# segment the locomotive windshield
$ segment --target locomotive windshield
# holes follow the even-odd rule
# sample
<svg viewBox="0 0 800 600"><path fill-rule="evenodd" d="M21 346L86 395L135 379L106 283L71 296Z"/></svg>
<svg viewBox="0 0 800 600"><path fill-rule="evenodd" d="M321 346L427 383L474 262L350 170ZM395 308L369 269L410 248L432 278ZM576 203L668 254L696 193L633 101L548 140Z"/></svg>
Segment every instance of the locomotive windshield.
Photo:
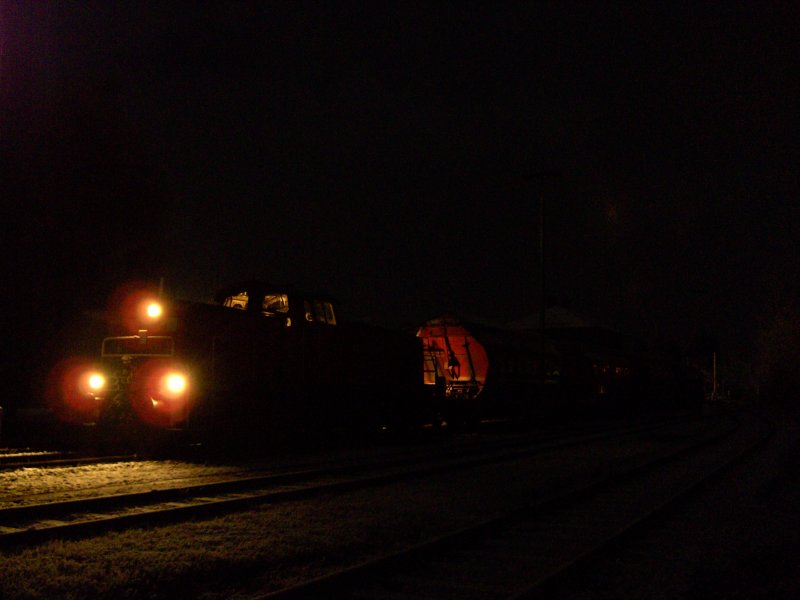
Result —
<svg viewBox="0 0 800 600"><path fill-rule="evenodd" d="M289 309L289 305L288 296L285 294L265 294L262 304L262 312L267 315L270 315L278 313L288 313Z"/></svg>
<svg viewBox="0 0 800 600"><path fill-rule="evenodd" d="M336 318L334 312L333 306L331 302L315 300L316 301L305 301L304 304L306 320L310 322L318 322L332 325L336 325Z"/></svg>
<svg viewBox="0 0 800 600"><path fill-rule="evenodd" d="M222 304L226 307L244 310L246 310L248 305L248 294L245 290L235 295L229 296L225 298Z"/></svg>
<svg viewBox="0 0 800 600"><path fill-rule="evenodd" d="M266 315L285 314L289 312L289 300L287 294L264 294L261 303L261 312ZM242 291L240 293L226 297L222 302L223 306L243 310L247 310L248 308L250 297L247 291Z"/></svg>
<svg viewBox="0 0 800 600"><path fill-rule="evenodd" d="M222 296L218 299L224 307L250 312L256 312L268 317L278 317L285 319L287 327L291 325L293 318L304 318L307 323L320 323L330 325L337 325L337 320L333 303L328 299L322 299L313 295L295 295L284 293L267 293L252 289L233 288L227 295Z"/></svg>

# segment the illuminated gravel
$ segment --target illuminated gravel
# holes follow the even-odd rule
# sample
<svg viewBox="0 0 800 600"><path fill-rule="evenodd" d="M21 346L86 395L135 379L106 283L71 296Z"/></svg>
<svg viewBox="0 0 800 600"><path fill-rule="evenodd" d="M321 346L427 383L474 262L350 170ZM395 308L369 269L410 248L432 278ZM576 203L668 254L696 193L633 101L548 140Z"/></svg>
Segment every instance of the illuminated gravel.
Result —
<svg viewBox="0 0 800 600"><path fill-rule="evenodd" d="M178 487L233 477L242 473L242 466L200 465L176 461L126 461L115 463L62 467L36 467L0 472L0 508L46 502L59 501Z"/></svg>
<svg viewBox="0 0 800 600"><path fill-rule="evenodd" d="M133 529L75 541L55 540L25 549L1 551L0 598L40 600L47 598L126 597L171 598L180 596L216 600L269 591L401 547L530 501L532 497L574 478L577 471L596 470L650 444L628 444L618 441L594 444L590 453L584 448L565 449L526 459L350 492L258 507L230 515L144 529ZM647 597L659 598L689 597L701 589L705 598L725 589L727 597L743 598L755 590L755 566L751 581L741 566L751 544L766 556L797 547L792 522L786 519L797 504L796 486L784 489L789 480L783 461L796 454L796 430L791 442L781 447L775 465L758 465L753 473L763 475L767 482L755 482L746 477L727 480L719 497L697 499L703 515L696 507L677 516L692 523L666 523L655 531L654 540L642 539L625 552L612 553L602 568L579 574L574 586L554 598ZM242 467L205 466L176 462L129 462L68 468L34 469L0 473L0 501L8 503L12 496L38 502L49 494L82 496L181 485L240 472ZM772 588L780 592L789 580L776 562ZM730 488L752 491L754 508L739 493L731 494ZM756 514L763 536L747 530ZM745 573L723 589L723 582L737 573ZM764 514L763 503L772 498L770 509Z"/></svg>

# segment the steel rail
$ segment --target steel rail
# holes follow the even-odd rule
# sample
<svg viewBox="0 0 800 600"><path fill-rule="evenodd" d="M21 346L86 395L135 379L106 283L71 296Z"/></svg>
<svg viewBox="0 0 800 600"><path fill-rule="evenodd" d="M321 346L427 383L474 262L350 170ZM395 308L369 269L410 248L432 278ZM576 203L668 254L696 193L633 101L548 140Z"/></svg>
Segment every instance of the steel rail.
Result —
<svg viewBox="0 0 800 600"><path fill-rule="evenodd" d="M253 505L288 501L311 497L328 492L337 492L379 485L538 454L556 449L571 447L602 440L633 436L676 425L674 418L660 423L652 423L644 427L631 427L559 440L515 440L509 444L494 444L449 450L435 456L428 455L334 466L321 469L306 469L211 482L195 485L56 502L16 506L0 509L0 546L15 546L31 544L56 538L76 538L132 527L175 522L184 519L213 516L247 508Z"/></svg>
<svg viewBox="0 0 800 600"><path fill-rule="evenodd" d="M81 455L70 456L63 453L57 453L57 457L47 458L40 458L33 456L29 458L19 458L16 460L7 460L0 455L0 471L8 471L25 468L40 468L76 466L126 461L143 460L141 456L135 454L121 455L99 455L95 456Z"/></svg>
<svg viewBox="0 0 800 600"><path fill-rule="evenodd" d="M730 427L712 436L681 444L678 448L609 474L599 475L591 480L539 499L523 508L491 517L479 523L439 536L416 545L291 587L257 596L261 599L379 597L394 594L398 597L489 597L529 597L554 576L595 552L639 522L623 516L622 525L615 524L604 540L593 545L589 551L575 551L549 568L545 574L503 593L498 593L490 587L482 588L474 579L464 584L444 585L432 580L431 563L447 563L448 556L460 569L466 556L479 544L500 544L501 548L493 551L502 555L505 562L514 562L530 551L530 545L513 546L521 541L512 539L510 548L497 537L532 521L551 518L552 513L569 509L575 510L581 520L587 516L587 499L646 475L725 440L739 429L737 423ZM531 536L529 527L523 535ZM704 479L714 474L703 474ZM667 503L657 509L662 510Z"/></svg>
<svg viewBox="0 0 800 600"><path fill-rule="evenodd" d="M764 420L763 416L752 414L761 420L764 425L764 432L750 443L741 447L725 461L709 470L703 477L691 482L667 496L648 510L621 526L615 533L587 548L582 552L565 561L545 576L521 586L508 600L529 600L541 597L550 597L562 582L572 573L589 564L602 553L611 551L622 544L626 539L647 527L682 502L700 493L705 487L721 478L743 463L762 449L775 437L776 431L774 424Z"/></svg>

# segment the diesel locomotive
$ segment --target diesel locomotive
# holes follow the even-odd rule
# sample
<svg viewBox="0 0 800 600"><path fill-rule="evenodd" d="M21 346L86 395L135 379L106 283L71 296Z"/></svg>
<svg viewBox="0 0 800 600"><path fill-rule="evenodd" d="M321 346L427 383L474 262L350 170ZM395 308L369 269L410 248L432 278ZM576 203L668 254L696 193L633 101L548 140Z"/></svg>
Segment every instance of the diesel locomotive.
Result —
<svg viewBox="0 0 800 600"><path fill-rule="evenodd" d="M404 332L360 323L340 323L334 299L323 294L305 292L259 282L246 282L218 293L215 304L183 301L166 302L152 294L133 294L122 303L111 327L114 334L103 339L98 362L71 368L60 387L60 410L66 418L96 425L106 431L128 431L132 428L171 429L221 436L290 437L302 432L370 430L402 426L423 420L425 390L420 373L420 340Z"/></svg>

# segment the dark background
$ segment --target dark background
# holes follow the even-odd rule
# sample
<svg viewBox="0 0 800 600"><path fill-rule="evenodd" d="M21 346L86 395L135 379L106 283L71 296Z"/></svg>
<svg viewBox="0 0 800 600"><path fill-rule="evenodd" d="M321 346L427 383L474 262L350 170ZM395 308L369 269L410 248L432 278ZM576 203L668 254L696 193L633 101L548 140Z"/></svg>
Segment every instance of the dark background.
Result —
<svg viewBox="0 0 800 600"><path fill-rule="evenodd" d="M3 373L22 380L67 348L62 340L80 336L75 315L104 305L113 288L131 280L164 281L170 294L205 300L224 284L255 277L329 292L340 299L345 317L408 328L445 310L502 323L538 313L539 202L544 198L547 301L621 329L667 340L703 356L717 350L731 377L751 375L786 322L797 323L798 239L798 61L800 12L794 3L553 3L63 2L11 1L0 11L0 130L2 154Z"/></svg>

